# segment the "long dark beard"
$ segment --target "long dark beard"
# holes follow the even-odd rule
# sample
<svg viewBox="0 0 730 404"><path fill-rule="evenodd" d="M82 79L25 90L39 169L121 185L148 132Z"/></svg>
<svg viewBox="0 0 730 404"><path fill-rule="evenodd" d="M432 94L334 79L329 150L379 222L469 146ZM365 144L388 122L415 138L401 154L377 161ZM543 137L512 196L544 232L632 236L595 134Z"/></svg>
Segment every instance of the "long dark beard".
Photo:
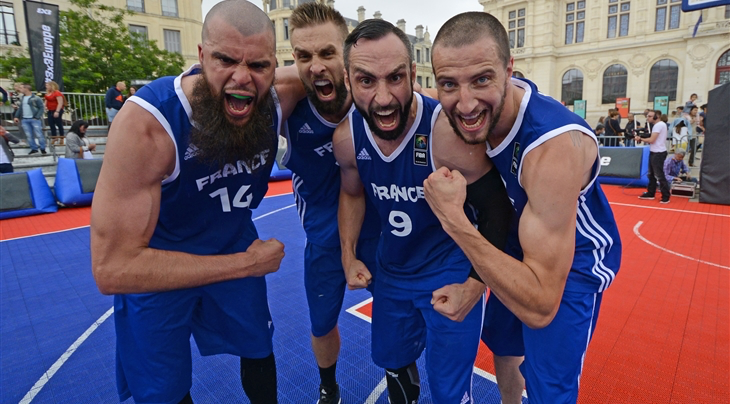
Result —
<svg viewBox="0 0 730 404"><path fill-rule="evenodd" d="M506 98L507 84L505 87L501 101L494 112L486 129L487 134L484 139L477 138L471 139L467 139L462 133L458 125L456 124L455 119L457 119L454 113L454 119L450 114L446 114L449 123L456 134L460 138L467 144L473 145L485 143L488 137L493 135L493 130L499 121L503 110Z"/></svg>
<svg viewBox="0 0 730 404"><path fill-rule="evenodd" d="M356 108L365 119L372 133L384 140L389 141L395 140L402 135L408 122L408 120L414 96L412 94L412 87L411 90L411 97L402 109L398 109L399 115L400 113L399 122L395 129L388 131L381 130L377 125L373 117L374 111L371 107L367 111L359 106L355 103Z"/></svg>
<svg viewBox="0 0 730 404"><path fill-rule="evenodd" d="M203 74L195 84L191 101L192 117L195 124L191 130L190 137L190 142L198 148L197 159L206 164L212 164L217 163L222 166L227 163L234 163L239 160L248 161L263 150L271 147L273 135L271 131L271 113L268 106L271 98L270 92L257 95L249 121L243 125L237 125L229 121L225 112L225 96L223 91L218 95L214 95L207 80Z"/></svg>
<svg viewBox="0 0 730 404"><path fill-rule="evenodd" d="M335 94L335 99L325 102L321 101L317 95L317 93L314 88L307 85L304 86L309 99L320 114L331 115L336 115L341 111L348 95L348 91L343 80L339 81L337 84L333 83Z"/></svg>

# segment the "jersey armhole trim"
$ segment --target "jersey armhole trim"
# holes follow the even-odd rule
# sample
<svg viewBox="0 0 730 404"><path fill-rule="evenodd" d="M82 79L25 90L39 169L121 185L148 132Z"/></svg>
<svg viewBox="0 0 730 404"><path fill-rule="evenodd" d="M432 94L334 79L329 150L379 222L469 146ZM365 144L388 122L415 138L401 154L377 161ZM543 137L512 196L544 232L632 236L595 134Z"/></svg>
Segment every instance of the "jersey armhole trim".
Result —
<svg viewBox="0 0 730 404"><path fill-rule="evenodd" d="M180 172L180 159L177 142L173 133L172 132L172 128L167 120L157 108L145 100L139 97L134 96L129 98L129 100L135 103L154 116L164 129L172 140L175 148L175 167L173 173L168 177L162 181L162 185L166 185L176 180Z"/></svg>

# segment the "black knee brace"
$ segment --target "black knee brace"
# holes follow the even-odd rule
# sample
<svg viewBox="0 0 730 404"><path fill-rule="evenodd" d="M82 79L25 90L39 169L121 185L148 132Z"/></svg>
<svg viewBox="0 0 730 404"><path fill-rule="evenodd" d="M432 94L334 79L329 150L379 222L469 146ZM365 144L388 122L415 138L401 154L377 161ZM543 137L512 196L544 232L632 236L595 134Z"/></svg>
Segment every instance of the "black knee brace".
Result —
<svg viewBox="0 0 730 404"><path fill-rule="evenodd" d="M420 380L418 371L415 361L411 364L399 369L386 369L386 376L388 391L389 402L392 404L417 404L420 391Z"/></svg>
<svg viewBox="0 0 730 404"><path fill-rule="evenodd" d="M276 368L274 355L273 353L267 357L260 359L241 358L241 380L244 391L250 400L252 404L275 404L278 402L277 395L277 381Z"/></svg>

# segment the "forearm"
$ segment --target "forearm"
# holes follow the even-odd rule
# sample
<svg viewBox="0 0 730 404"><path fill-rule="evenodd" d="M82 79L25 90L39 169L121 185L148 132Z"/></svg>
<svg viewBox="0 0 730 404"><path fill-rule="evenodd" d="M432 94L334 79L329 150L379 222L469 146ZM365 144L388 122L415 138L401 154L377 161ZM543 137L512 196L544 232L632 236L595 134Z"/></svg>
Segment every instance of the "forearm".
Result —
<svg viewBox="0 0 730 404"><path fill-rule="evenodd" d="M462 249L483 281L508 309L527 325L532 328L540 328L546 326L553 319L553 305L550 296L546 300L545 295L552 296L540 282L536 274L528 265L511 257L498 249L484 238L464 217L464 222L443 227Z"/></svg>
<svg viewBox="0 0 730 404"><path fill-rule="evenodd" d="M99 235L92 237L92 269L100 291L105 294L115 294L159 292L200 286L223 281L250 276L251 270L256 263L252 254L246 253L210 256L200 256L179 252L161 250L145 247L121 249Z"/></svg>
<svg viewBox="0 0 730 404"><path fill-rule="evenodd" d="M347 268L352 261L356 260L356 248L365 214L365 198L364 194L354 195L341 190L339 198L338 219L338 227L341 245L343 266Z"/></svg>

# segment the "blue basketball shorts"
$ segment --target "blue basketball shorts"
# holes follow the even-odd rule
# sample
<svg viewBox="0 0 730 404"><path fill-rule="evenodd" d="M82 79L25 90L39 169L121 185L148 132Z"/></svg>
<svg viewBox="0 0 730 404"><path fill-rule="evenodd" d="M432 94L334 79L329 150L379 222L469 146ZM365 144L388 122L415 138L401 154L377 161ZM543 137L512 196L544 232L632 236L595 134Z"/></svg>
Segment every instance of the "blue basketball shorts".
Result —
<svg viewBox="0 0 730 404"><path fill-rule="evenodd" d="M266 280L261 277L241 279L194 288L160 293L123 295L116 295L114 299L116 336L117 382L118 393L121 401L133 396L136 403L178 403L190 390L192 383L192 365L190 339L191 333L202 355L228 354L249 358L265 358L273 352L272 339L274 329L267 301Z"/></svg>
<svg viewBox="0 0 730 404"><path fill-rule="evenodd" d="M372 355L374 363L378 366L391 369L401 368L415 362L426 347L426 368L432 397L434 403L460 403L465 396L471 401L473 368L478 348L484 310L484 297L479 301L462 323L450 320L434 310L431 304L432 292L412 290L405 288L396 288L376 278L373 302L372 343Z"/></svg>
<svg viewBox="0 0 730 404"><path fill-rule="evenodd" d="M573 403L577 401L580 378L587 348L595 329L602 299L602 293L564 292L557 315L547 327L539 329L532 329L521 323L492 293L488 301L482 338L493 353L502 356L524 356L525 360L520 366L521 373L525 376L528 397L531 404L538 403Z"/></svg>
<svg viewBox="0 0 730 404"><path fill-rule="evenodd" d="M304 256L304 282L309 311L312 336L317 337L323 337L333 330L337 324L343 301L346 285L346 279L342 264L340 247L326 247L317 245L307 241ZM379 238L361 239L357 247L357 256L368 268L373 276L375 275L375 253Z"/></svg>

